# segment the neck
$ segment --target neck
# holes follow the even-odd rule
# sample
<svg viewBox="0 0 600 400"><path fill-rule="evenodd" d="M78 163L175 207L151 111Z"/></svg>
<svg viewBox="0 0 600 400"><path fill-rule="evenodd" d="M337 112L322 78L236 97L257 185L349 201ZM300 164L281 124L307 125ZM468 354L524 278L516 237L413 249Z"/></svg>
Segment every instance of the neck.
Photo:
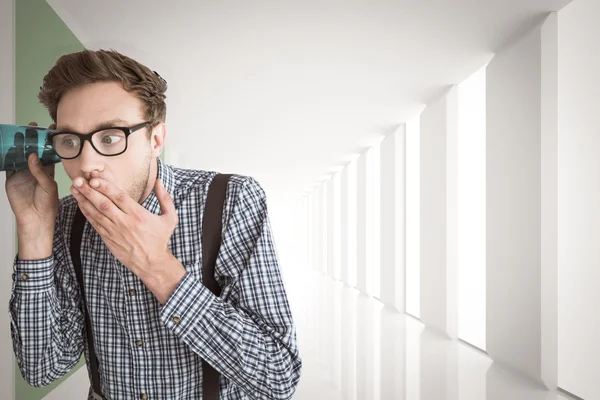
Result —
<svg viewBox="0 0 600 400"><path fill-rule="evenodd" d="M154 188L156 181L158 178L158 163L157 159L151 159L150 166L147 186L146 187L139 201L140 204L144 202L148 197Z"/></svg>

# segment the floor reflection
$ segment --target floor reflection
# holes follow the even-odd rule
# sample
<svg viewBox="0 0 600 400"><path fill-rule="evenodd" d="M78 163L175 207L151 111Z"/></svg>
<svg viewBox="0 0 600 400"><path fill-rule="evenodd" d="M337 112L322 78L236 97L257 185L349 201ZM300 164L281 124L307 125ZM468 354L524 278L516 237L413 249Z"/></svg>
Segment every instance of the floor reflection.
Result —
<svg viewBox="0 0 600 400"><path fill-rule="evenodd" d="M307 400L331 399L336 400L375 400L379 399L422 400L569 400L565 396L551 392L492 361L486 354L459 341L453 341L441 333L425 328L419 320L385 307L376 299L371 298L317 271L296 269L284 271L293 313L298 326L298 340L304 364L303 375L294 399Z"/></svg>

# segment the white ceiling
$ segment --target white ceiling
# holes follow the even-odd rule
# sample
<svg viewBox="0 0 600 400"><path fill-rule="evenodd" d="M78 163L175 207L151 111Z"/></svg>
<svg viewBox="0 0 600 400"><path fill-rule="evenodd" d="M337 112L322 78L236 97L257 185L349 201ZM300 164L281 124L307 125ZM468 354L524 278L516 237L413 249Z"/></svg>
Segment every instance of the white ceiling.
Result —
<svg viewBox="0 0 600 400"><path fill-rule="evenodd" d="M87 48L116 48L157 70L169 83L167 160L177 165L251 175L261 182L271 197L295 195L306 192L333 171L338 170L360 152L412 117L450 85L459 83L488 62L499 47L549 12L561 9L571 0L305 0L301 1L231 0L192 1L122 0L85 1L77 0L48 0L50 4Z"/></svg>

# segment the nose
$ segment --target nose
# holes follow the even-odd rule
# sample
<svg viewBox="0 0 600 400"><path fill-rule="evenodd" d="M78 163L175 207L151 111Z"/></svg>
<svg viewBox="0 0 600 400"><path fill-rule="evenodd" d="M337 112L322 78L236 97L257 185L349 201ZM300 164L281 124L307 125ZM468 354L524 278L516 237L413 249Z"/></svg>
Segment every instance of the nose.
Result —
<svg viewBox="0 0 600 400"><path fill-rule="evenodd" d="M87 177L91 176L93 172L103 172L105 164L104 163L104 157L95 151L90 142L84 141L83 148L79 156L80 160L80 168L82 173Z"/></svg>

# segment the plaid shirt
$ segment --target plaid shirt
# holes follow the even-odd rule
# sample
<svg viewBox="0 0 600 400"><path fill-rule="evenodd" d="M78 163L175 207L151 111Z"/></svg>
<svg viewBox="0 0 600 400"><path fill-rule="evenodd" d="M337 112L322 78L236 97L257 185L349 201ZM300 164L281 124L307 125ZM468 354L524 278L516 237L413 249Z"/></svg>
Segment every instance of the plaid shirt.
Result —
<svg viewBox="0 0 600 400"><path fill-rule="evenodd" d="M187 170L170 167L158 160L158 175L173 198L180 220L171 238L169 249L188 271L165 304L161 305L140 279L114 257L90 224L86 223L82 239L81 256L85 288L92 325L103 393L108 400L155 399L202 399L202 358L221 373L221 399L290 399L296 389L302 366L296 343L296 332L281 275L267 211L266 195L259 183L252 177L233 175L229 180L223 215L222 243L215 269L215 278L223 290L218 298L201 283L202 274L201 227L208 186L217 172ZM77 364L84 350L88 356L88 347L85 339L83 305L69 251L71 227L77 202L69 196L60 200L52 257L43 260L25 261L15 260L13 290L10 302L11 327L14 350L22 376L33 386L47 385L65 374ZM153 192L141 205L151 212L158 215L161 208Z"/></svg>

